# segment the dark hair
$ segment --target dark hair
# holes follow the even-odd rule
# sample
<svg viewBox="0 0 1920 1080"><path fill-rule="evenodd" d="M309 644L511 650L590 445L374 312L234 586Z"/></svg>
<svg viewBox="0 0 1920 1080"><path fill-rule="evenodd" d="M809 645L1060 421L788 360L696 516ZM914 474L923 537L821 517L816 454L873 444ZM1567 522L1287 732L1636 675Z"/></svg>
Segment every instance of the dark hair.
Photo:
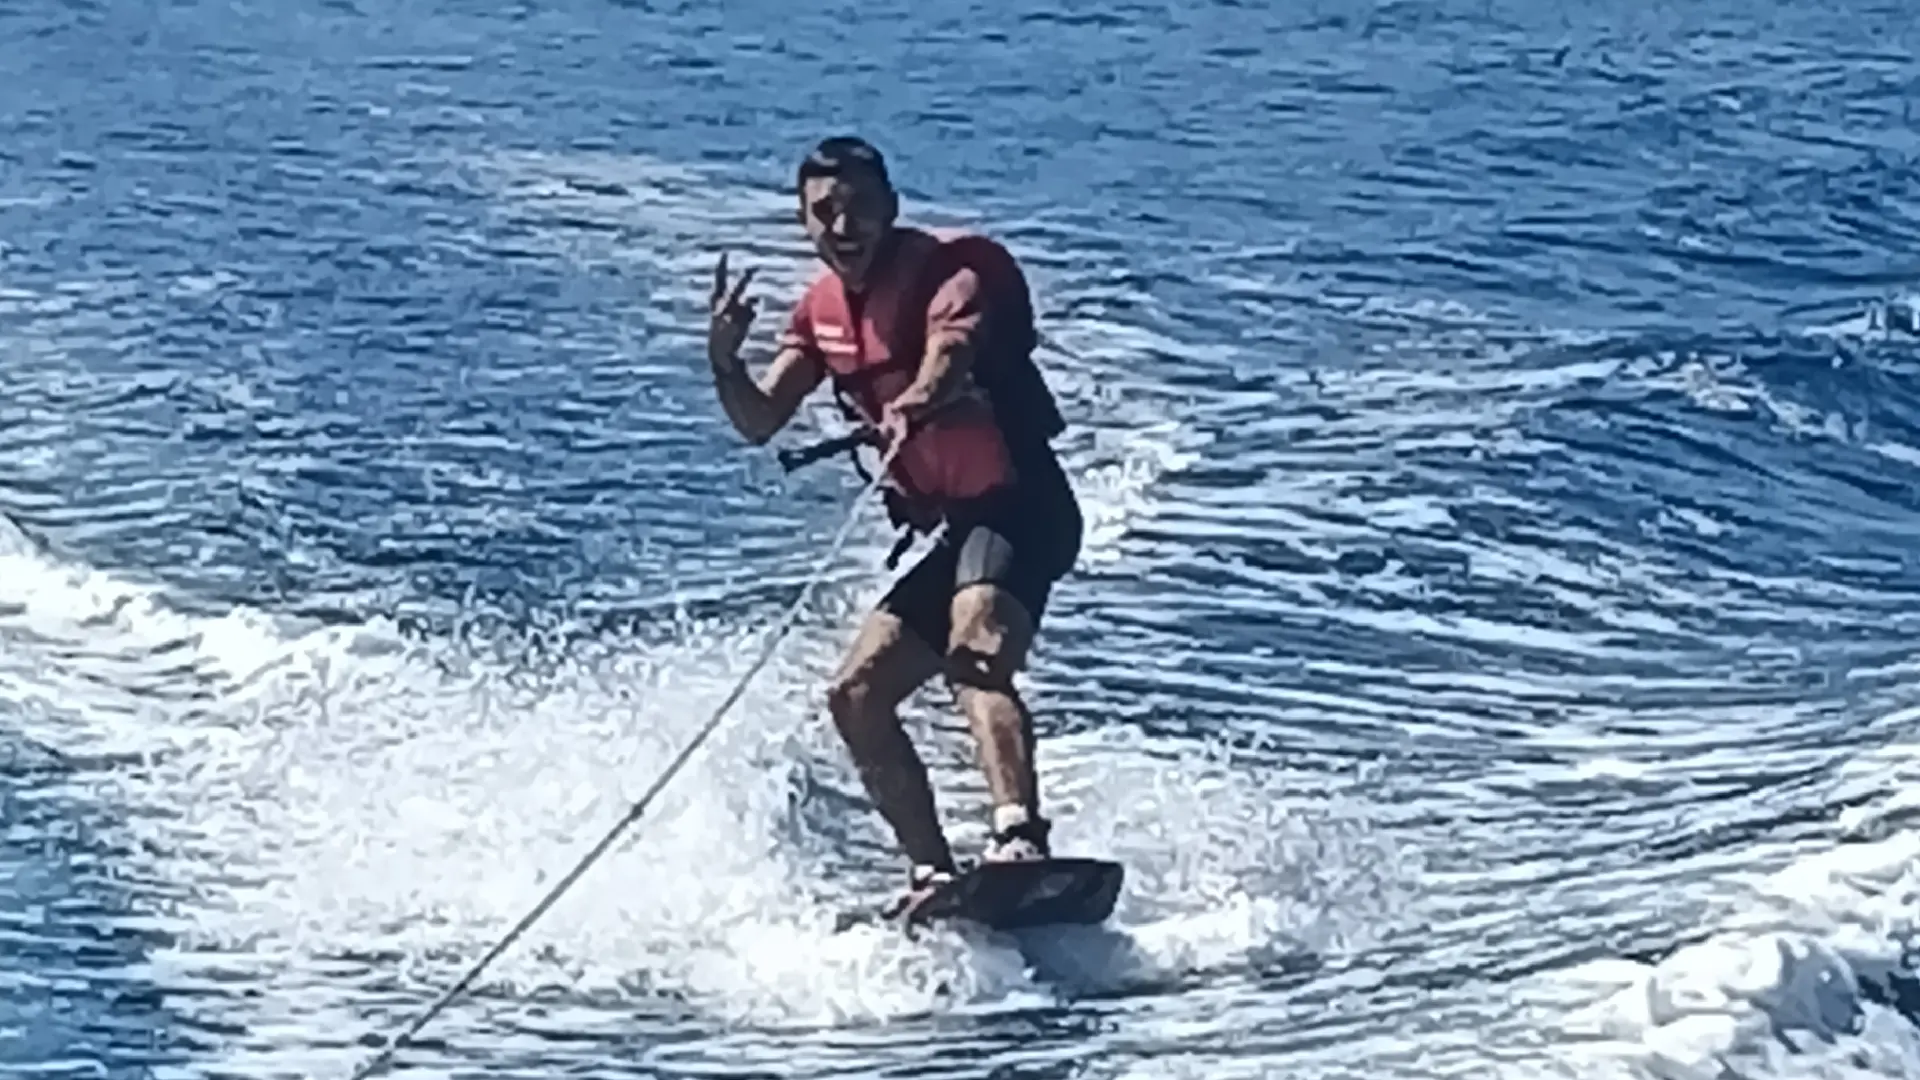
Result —
<svg viewBox="0 0 1920 1080"><path fill-rule="evenodd" d="M824 177L839 177L858 169L868 170L885 185L891 186L885 159L879 150L867 141L856 136L833 136L820 141L797 168L796 191L809 180Z"/></svg>

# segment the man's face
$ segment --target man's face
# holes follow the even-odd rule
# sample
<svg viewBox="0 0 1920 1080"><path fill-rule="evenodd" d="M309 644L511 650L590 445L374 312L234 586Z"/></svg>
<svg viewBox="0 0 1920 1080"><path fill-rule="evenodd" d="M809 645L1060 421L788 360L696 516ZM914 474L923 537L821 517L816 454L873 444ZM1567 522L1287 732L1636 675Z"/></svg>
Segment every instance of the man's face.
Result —
<svg viewBox="0 0 1920 1080"><path fill-rule="evenodd" d="M871 172L855 168L838 177L810 177L801 187L801 215L806 230L821 260L850 288L861 288L892 225L898 205L889 186Z"/></svg>

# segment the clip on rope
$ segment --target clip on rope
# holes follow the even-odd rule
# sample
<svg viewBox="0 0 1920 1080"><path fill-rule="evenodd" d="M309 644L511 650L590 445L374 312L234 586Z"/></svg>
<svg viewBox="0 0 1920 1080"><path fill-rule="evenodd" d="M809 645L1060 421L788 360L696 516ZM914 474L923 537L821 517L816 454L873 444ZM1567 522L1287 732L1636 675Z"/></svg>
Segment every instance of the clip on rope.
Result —
<svg viewBox="0 0 1920 1080"><path fill-rule="evenodd" d="M857 497L842 526L753 661L703 726L640 798L546 895L460 978L372 1058L353 1073L350 1080L365 1080L385 1065L538 920L613 844L619 835L641 817L665 787L713 733L771 657L777 645L793 627L812 592L849 538L861 504L878 488L897 450L897 445L886 452L881 465ZM801 463L848 449L851 445L871 444L876 435L867 429L788 453L803 456Z"/></svg>

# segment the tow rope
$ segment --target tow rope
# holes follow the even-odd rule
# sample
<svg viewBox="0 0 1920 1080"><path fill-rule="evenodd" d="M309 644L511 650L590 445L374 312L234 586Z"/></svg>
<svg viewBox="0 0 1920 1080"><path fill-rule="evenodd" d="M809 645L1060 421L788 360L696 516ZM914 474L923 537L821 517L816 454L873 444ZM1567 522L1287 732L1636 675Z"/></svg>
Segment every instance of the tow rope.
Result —
<svg viewBox="0 0 1920 1080"><path fill-rule="evenodd" d="M798 594L776 624L756 657L708 719L647 790L594 846L546 893L544 897L454 983L352 1075L350 1080L365 1080L386 1065L514 943L610 848L620 835L642 817L660 793L710 737L770 659L777 645L792 629L815 588L844 547L859 516L859 508L881 484L898 446L884 453L882 463L858 495L839 530L811 574L803 581ZM800 448L780 451L778 458L786 471L859 446L876 446L881 439L872 428L863 426L852 433Z"/></svg>

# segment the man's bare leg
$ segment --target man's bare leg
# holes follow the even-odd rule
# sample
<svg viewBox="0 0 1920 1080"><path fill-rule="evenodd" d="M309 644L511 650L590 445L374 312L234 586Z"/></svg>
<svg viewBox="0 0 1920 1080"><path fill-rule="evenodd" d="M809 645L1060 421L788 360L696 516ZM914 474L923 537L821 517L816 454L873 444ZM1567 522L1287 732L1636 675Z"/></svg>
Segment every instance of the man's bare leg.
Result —
<svg viewBox="0 0 1920 1080"><path fill-rule="evenodd" d="M1028 821L1040 826L1032 718L1013 684L1014 676L1024 665L1033 634L1032 619L1014 595L992 583L978 583L961 588L953 598L947 674L959 705L966 715L977 744L981 766L993 803L993 828L998 832ZM1038 844L1044 854L1044 836Z"/></svg>
<svg viewBox="0 0 1920 1080"><path fill-rule="evenodd" d="M939 820L925 765L899 722L897 708L917 687L942 669L941 658L888 611L875 611L868 616L828 692L828 707L871 800L894 832L908 859L916 865L950 870L954 861Z"/></svg>

